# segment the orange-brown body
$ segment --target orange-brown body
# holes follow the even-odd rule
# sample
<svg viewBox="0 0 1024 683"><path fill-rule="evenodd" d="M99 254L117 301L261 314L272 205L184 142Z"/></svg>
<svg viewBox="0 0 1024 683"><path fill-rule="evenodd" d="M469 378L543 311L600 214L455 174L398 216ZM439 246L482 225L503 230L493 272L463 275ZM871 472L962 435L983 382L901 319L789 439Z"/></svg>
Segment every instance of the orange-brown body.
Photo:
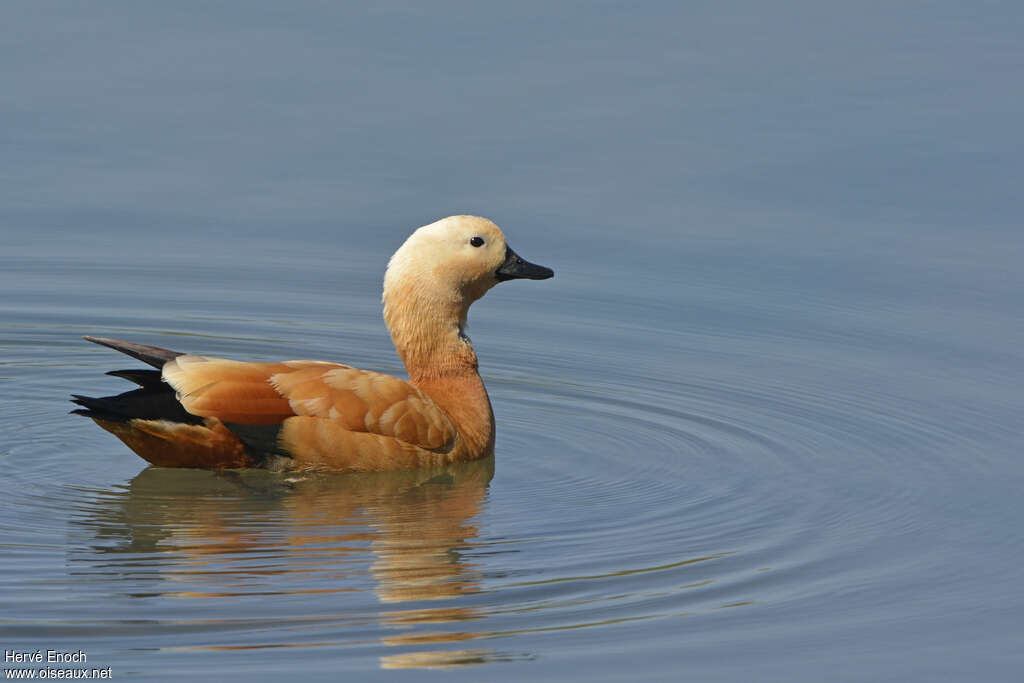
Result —
<svg viewBox="0 0 1024 683"><path fill-rule="evenodd" d="M464 331L468 307L498 281L520 277L541 279L552 276L550 270L521 261L507 246L499 229L490 220L456 215L418 229L393 256L384 279L384 316L393 340L409 372L409 381L340 364L319 361L245 362L183 354L111 340L89 338L144 360L160 369L160 378L174 393L174 405L152 381L141 380L142 390L107 399L76 398L86 414L145 459L158 466L220 469L250 467L298 470L376 471L445 465L484 457L494 452L495 428L490 400L478 372L477 357ZM126 398L161 398L164 408L132 411ZM166 417L161 411L178 414L177 419Z"/></svg>

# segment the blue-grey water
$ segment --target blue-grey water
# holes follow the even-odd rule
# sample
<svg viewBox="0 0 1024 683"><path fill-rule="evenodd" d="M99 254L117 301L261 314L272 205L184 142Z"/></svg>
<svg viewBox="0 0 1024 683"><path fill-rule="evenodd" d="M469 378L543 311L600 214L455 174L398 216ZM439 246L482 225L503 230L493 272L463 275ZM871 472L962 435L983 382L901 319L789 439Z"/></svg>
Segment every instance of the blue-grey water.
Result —
<svg viewBox="0 0 1024 683"><path fill-rule="evenodd" d="M6 651L80 651L115 679L370 680L1016 681L1024 664L1024 460L1024 207L1024 6L1016 2L893 3L382 3L10 2L0 8L0 643ZM413 228L452 213L481 213L500 223L519 254L555 269L553 281L503 283L472 309L470 329L499 424L495 459L458 468L371 476L240 474L149 468L117 440L69 411L69 393L105 394L125 387L103 373L135 362L79 340L86 333L241 359L323 358L402 375L380 316L380 280L389 255Z"/></svg>

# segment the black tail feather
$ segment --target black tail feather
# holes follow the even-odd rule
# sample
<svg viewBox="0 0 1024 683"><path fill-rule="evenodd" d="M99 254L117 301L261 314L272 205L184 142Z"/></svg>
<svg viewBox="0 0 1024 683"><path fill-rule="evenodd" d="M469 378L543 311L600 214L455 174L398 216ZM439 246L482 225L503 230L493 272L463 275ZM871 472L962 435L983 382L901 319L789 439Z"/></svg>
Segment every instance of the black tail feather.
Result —
<svg viewBox="0 0 1024 683"><path fill-rule="evenodd" d="M130 369L110 371L104 374L111 376L118 377L132 382L142 387L158 387L162 381L162 373L158 370Z"/></svg>
<svg viewBox="0 0 1024 683"><path fill-rule="evenodd" d="M115 350L124 353L152 366L159 369L167 362L185 354L153 346L142 345L124 341L86 335L83 339Z"/></svg>
<svg viewBox="0 0 1024 683"><path fill-rule="evenodd" d="M162 381L160 369L167 362L183 354L165 349L101 337L83 336L88 341L102 345L126 354L159 369L156 370L134 369L110 371L106 374L126 379L137 384L141 388L115 395L97 398L73 394L72 402L83 407L70 412L83 416L115 422L126 422L132 419L166 420L191 424L201 424L204 419L187 413L177 400L173 389Z"/></svg>
<svg viewBox="0 0 1024 683"><path fill-rule="evenodd" d="M144 387L117 395L97 398L73 394L72 402L84 408L71 411L72 413L114 422L127 422L132 419L163 420L191 424L203 424L203 418L188 413L176 399L173 389L166 384L156 387Z"/></svg>

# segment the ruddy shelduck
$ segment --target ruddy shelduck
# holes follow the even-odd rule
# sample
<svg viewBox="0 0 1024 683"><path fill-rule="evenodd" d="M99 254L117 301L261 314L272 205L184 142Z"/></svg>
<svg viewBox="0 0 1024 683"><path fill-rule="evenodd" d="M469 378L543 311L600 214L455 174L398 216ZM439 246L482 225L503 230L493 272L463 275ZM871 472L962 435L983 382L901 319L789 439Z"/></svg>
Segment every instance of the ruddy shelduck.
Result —
<svg viewBox="0 0 1024 683"><path fill-rule="evenodd" d="M468 307L499 282L516 278L545 279L553 277L553 270L524 261L508 246L501 230L490 220L472 216L452 216L417 229L392 256L383 279L383 315L395 346L407 369L409 380L324 361L245 362L187 354L117 340L88 336L84 339L118 350L158 369L117 370L108 373L134 382L141 388L101 399L75 395L76 413L89 417L146 460L157 466L217 469L261 467L278 470L379 471L449 464L492 455L496 432L491 404L478 370L477 356L465 332Z"/></svg>

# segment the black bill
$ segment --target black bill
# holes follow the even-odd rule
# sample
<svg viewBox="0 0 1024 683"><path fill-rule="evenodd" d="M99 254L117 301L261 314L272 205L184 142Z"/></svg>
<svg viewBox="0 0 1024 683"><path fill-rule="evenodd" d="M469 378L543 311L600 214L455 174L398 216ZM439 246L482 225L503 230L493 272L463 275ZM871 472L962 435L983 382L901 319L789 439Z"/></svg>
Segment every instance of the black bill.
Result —
<svg viewBox="0 0 1024 683"><path fill-rule="evenodd" d="M506 246L506 256L504 261L494 274L498 281L522 278L538 280L551 278L554 274L552 269L525 261L514 252L510 247Z"/></svg>

